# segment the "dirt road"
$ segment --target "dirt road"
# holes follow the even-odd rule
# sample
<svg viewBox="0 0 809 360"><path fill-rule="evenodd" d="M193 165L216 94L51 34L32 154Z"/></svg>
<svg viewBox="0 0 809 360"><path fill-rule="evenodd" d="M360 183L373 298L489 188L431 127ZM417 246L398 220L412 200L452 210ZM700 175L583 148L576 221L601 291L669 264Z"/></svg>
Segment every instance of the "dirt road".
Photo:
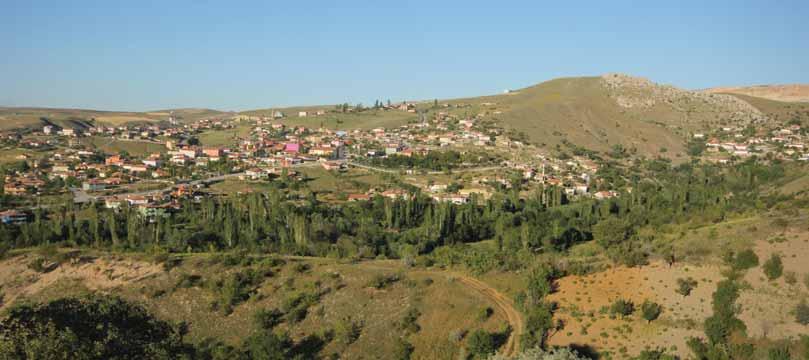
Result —
<svg viewBox="0 0 809 360"><path fill-rule="evenodd" d="M524 321L522 315L514 306L512 301L506 296L488 285L477 279L463 275L458 275L457 280L483 295L496 305L499 310L506 316L512 330L506 344L501 348L501 352L507 356L513 356L519 352L520 347L519 342L523 333L524 327Z"/></svg>

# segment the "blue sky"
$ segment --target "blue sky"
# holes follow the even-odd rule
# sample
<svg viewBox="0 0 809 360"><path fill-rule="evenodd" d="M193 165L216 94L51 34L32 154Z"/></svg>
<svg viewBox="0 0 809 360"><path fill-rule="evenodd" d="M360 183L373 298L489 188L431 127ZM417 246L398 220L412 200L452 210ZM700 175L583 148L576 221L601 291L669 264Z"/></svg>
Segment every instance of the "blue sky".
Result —
<svg viewBox="0 0 809 360"><path fill-rule="evenodd" d="M687 88L770 83L809 83L809 1L670 1L660 5L647 1L554 1L278 1L16 1L0 0L0 105L139 110L186 107L207 107L233 111L276 106L388 100L445 98L491 94L563 76L595 75L607 72L624 72Z"/></svg>

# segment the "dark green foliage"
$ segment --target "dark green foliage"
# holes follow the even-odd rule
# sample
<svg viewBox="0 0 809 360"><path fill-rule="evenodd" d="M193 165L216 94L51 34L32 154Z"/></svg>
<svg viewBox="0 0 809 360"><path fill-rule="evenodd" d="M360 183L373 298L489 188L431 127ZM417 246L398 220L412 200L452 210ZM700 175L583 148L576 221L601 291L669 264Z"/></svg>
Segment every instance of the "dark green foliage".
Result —
<svg viewBox="0 0 809 360"><path fill-rule="evenodd" d="M610 307L610 313L616 316L625 317L633 314L635 310L634 302L622 299L617 299Z"/></svg>
<svg viewBox="0 0 809 360"><path fill-rule="evenodd" d="M735 303L739 296L739 285L735 282L731 280L724 280L717 285L717 290L714 292L712 305L713 309L713 315L706 320L704 325L706 334L711 345L726 344L729 336L735 331L742 331L746 330L744 323L736 317L739 310Z"/></svg>
<svg viewBox="0 0 809 360"><path fill-rule="evenodd" d="M677 287L676 292L684 297L689 296L694 288L697 286L697 281L689 277L689 278L685 279L681 278L677 279Z"/></svg>
<svg viewBox="0 0 809 360"><path fill-rule="evenodd" d="M792 359L790 352L789 346L785 345L780 346L776 345L768 350L768 360L788 360Z"/></svg>
<svg viewBox="0 0 809 360"><path fill-rule="evenodd" d="M638 356L633 358L633 360L675 360L678 358L674 356L666 354L665 349L657 349L653 350L643 350Z"/></svg>
<svg viewBox="0 0 809 360"><path fill-rule="evenodd" d="M462 153L455 151L432 151L425 155L401 156L397 155L393 155L382 158L377 158L371 159L370 164L374 166L394 168L421 169L440 171L451 170L459 167L463 164L492 164L497 162L498 158L488 153Z"/></svg>
<svg viewBox="0 0 809 360"><path fill-rule="evenodd" d="M495 350L494 340L492 335L484 330L478 329L469 336L467 340L467 351L470 356L475 359L486 359L493 354L494 354Z"/></svg>
<svg viewBox="0 0 809 360"><path fill-rule="evenodd" d="M306 316L310 307L316 304L319 300L319 294L310 292L299 292L289 296L283 300L280 309L285 315L285 320L288 322L293 324L302 321Z"/></svg>
<svg viewBox="0 0 809 360"><path fill-rule="evenodd" d="M247 300L255 292L257 288L264 280L268 273L264 271L249 268L225 275L212 283L213 290L219 295L218 304L227 315L231 312L234 307Z"/></svg>
<svg viewBox="0 0 809 360"><path fill-rule="evenodd" d="M175 285L175 289L184 288L189 288L201 285L203 281L200 275L182 273L180 276Z"/></svg>
<svg viewBox="0 0 809 360"><path fill-rule="evenodd" d="M543 302L531 307L524 311L526 313L525 326L525 332L522 341L524 347L527 348L544 345L550 331L554 329L553 314L556 309L556 304Z"/></svg>
<svg viewBox="0 0 809 360"><path fill-rule="evenodd" d="M292 346L292 340L286 335L279 335L266 330L258 332L245 340L243 345L244 353L247 359L278 360L283 360L291 358L290 349Z"/></svg>
<svg viewBox="0 0 809 360"><path fill-rule="evenodd" d="M383 289L401 280L402 276L398 274L375 274L369 282L367 286L378 289Z"/></svg>
<svg viewBox="0 0 809 360"><path fill-rule="evenodd" d="M410 307L398 324L399 328L407 332L415 333L421 330L420 326L417 323L418 318L421 316L421 312L415 307Z"/></svg>
<svg viewBox="0 0 809 360"><path fill-rule="evenodd" d="M165 322L155 319L141 307L126 302L119 298L102 296L90 296L83 298L70 298L53 301L47 304L25 305L13 308L0 324L0 358L11 359L165 359L181 358L190 354L189 348L183 344L181 330Z"/></svg>
<svg viewBox="0 0 809 360"><path fill-rule="evenodd" d="M478 321L484 321L488 319L494 314L494 310L490 307L485 307L479 311L477 318L478 318Z"/></svg>
<svg viewBox="0 0 809 360"><path fill-rule="evenodd" d="M258 309L254 314L253 319L258 328L268 330L272 329L282 321L284 314L277 309Z"/></svg>
<svg viewBox="0 0 809 360"><path fill-rule="evenodd" d="M335 338L343 344L347 345L351 344L359 338L361 334L363 326L361 322L354 320L350 317L346 317L341 319L336 322L334 326L334 330Z"/></svg>
<svg viewBox="0 0 809 360"><path fill-rule="evenodd" d="M647 300L642 303L641 308L642 317L649 322L656 320L662 312L662 306L654 302Z"/></svg>
<svg viewBox="0 0 809 360"><path fill-rule="evenodd" d="M783 272L783 264L781 258L778 254L773 254L762 266L763 270L765 274L769 280L773 280L777 279L782 276Z"/></svg>
<svg viewBox="0 0 809 360"><path fill-rule="evenodd" d="M750 269L755 267L759 265L759 259L753 250L748 249L740 252L738 254L734 254L731 252L725 255L725 262L730 265L732 269L738 271L742 271Z"/></svg>
<svg viewBox="0 0 809 360"><path fill-rule="evenodd" d="M797 307L795 309L796 322L802 325L809 325L809 303L808 305L805 300L795 306Z"/></svg>
<svg viewBox="0 0 809 360"><path fill-rule="evenodd" d="M398 338L394 344L393 352L391 358L395 360L409 360L414 350L414 347L404 339Z"/></svg>

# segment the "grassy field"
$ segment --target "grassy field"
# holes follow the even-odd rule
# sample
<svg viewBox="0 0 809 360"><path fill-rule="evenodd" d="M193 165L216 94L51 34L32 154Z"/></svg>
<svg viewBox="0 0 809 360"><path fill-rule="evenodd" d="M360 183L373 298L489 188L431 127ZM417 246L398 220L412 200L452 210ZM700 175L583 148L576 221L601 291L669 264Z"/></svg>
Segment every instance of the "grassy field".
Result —
<svg viewBox="0 0 809 360"><path fill-rule="evenodd" d="M90 262L78 265L63 265L48 274L38 274L26 268L25 264L33 254L28 254L0 262L0 277L6 297L6 305L16 301L40 301L92 292L111 292L144 305L161 319L188 322L190 331L186 339L194 343L213 337L235 345L257 329L252 317L258 309L282 308L285 300L302 293L319 293L316 303L309 306L303 319L297 322L283 321L278 327L299 341L333 327L339 322L348 319L360 325L361 331L356 341L345 343L337 339L316 345L320 355L340 354L342 358L379 358L380 354L391 354L398 339L403 338L415 347L412 359L456 359L463 344L448 336L453 331L483 329L493 332L502 332L507 327L504 315L495 310L489 316L478 316L488 307L496 308L484 295L469 288L450 274L438 270L408 269L397 262L377 261L354 264L325 259L296 258L272 265L228 265L208 255L186 256L181 264L167 271L160 265L140 260L136 257L96 254ZM231 314L226 315L220 310L212 309L211 304L219 296L207 283L252 266L262 268L269 275L255 289L247 300L235 306ZM371 279L377 276L397 275L399 279L381 288L370 287ZM405 315L411 312L417 314L414 327L404 328ZM191 275L198 276L192 285L179 285Z"/></svg>
<svg viewBox="0 0 809 360"><path fill-rule="evenodd" d="M244 138L248 137L252 129L251 125L241 124L232 129L224 130L212 130L206 131L199 135L198 138L201 144L205 146L231 146L235 145L239 138Z"/></svg>
<svg viewBox="0 0 809 360"><path fill-rule="evenodd" d="M156 143L141 141L134 141L113 139L105 137L87 137L80 140L84 143L90 145L108 154L116 154L122 151L125 151L134 156L141 156L153 153L159 153L167 151L165 145Z"/></svg>

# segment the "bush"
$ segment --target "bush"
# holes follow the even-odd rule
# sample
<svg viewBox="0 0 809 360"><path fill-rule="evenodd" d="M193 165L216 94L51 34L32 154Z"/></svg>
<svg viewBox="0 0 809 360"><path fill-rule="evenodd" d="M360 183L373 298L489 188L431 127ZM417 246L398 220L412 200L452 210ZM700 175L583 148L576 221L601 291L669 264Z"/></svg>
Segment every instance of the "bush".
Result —
<svg viewBox="0 0 809 360"><path fill-rule="evenodd" d="M612 304L610 308L610 314L625 317L631 315L635 309L634 305L630 300L619 299Z"/></svg>
<svg viewBox="0 0 809 360"><path fill-rule="evenodd" d="M298 263L297 263L293 266L293 270L298 273L303 273L307 272L311 268L309 264L302 262Z"/></svg>
<svg viewBox="0 0 809 360"><path fill-rule="evenodd" d="M795 310L796 316L796 320L799 324L804 325L809 325L809 305L804 301L803 301L797 305Z"/></svg>
<svg viewBox="0 0 809 360"><path fill-rule="evenodd" d="M488 319L493 315L494 311L491 307L486 307L482 309L481 309L478 314L478 320L482 322L482 321L486 321Z"/></svg>
<svg viewBox="0 0 809 360"><path fill-rule="evenodd" d="M420 326L416 323L421 314L417 308L411 307L406 313L402 319L399 323L399 326L402 330L414 333L420 331Z"/></svg>
<svg viewBox="0 0 809 360"><path fill-rule="evenodd" d="M397 274L391 274L387 275L383 274L375 274L369 282L367 286L378 289L383 289L392 284L400 280L402 278Z"/></svg>
<svg viewBox="0 0 809 360"><path fill-rule="evenodd" d="M774 254L763 264L763 270L765 274L769 280L775 280L782 276L783 272L783 265L780 255Z"/></svg>
<svg viewBox="0 0 809 360"><path fill-rule="evenodd" d="M493 336L484 330L478 329L470 335L467 344L467 351L474 359L485 359L494 354L495 349Z"/></svg>
<svg viewBox="0 0 809 360"><path fill-rule="evenodd" d="M334 327L335 338L339 341L345 345L349 345L358 339L361 334L362 330L362 325L360 322L352 320L351 316L338 320Z"/></svg>
<svg viewBox="0 0 809 360"><path fill-rule="evenodd" d="M777 345L768 350L768 360L788 360L792 359L790 353L789 347L787 345L783 345L779 346Z"/></svg>
<svg viewBox="0 0 809 360"><path fill-rule="evenodd" d="M649 322L657 319L662 312L662 308L659 304L646 300L641 306L641 310L643 318Z"/></svg>
<svg viewBox="0 0 809 360"><path fill-rule="evenodd" d="M409 343L403 339L400 338L395 341L392 357L392 359L399 360L409 360L414 350L414 346Z"/></svg>
<svg viewBox="0 0 809 360"><path fill-rule="evenodd" d="M182 288L189 288L197 286L202 283L202 277L198 275L195 275L183 273L180 276L176 284L175 285L175 289Z"/></svg>
<svg viewBox="0 0 809 360"><path fill-rule="evenodd" d="M681 278L677 279L677 287L676 292L684 297L689 296L694 288L698 285L697 281L689 277L689 278L685 279Z"/></svg>
<svg viewBox="0 0 809 360"><path fill-rule="evenodd" d="M450 331L449 335L448 339L452 342L460 342L466 336L467 332L466 330L462 329L456 329L451 331Z"/></svg>
<svg viewBox="0 0 809 360"><path fill-rule="evenodd" d="M254 314L254 323L261 329L269 330L272 329L281 322L284 314L276 309L258 309Z"/></svg>
<svg viewBox="0 0 809 360"><path fill-rule="evenodd" d="M734 258L732 262L732 266L734 270L745 270L753 268L759 265L759 259L757 255L752 250L748 249L741 252L737 254Z"/></svg>
<svg viewBox="0 0 809 360"><path fill-rule="evenodd" d="M790 272L785 272L784 277L786 283L790 285L795 285L797 282L797 275L795 272L789 271Z"/></svg>

